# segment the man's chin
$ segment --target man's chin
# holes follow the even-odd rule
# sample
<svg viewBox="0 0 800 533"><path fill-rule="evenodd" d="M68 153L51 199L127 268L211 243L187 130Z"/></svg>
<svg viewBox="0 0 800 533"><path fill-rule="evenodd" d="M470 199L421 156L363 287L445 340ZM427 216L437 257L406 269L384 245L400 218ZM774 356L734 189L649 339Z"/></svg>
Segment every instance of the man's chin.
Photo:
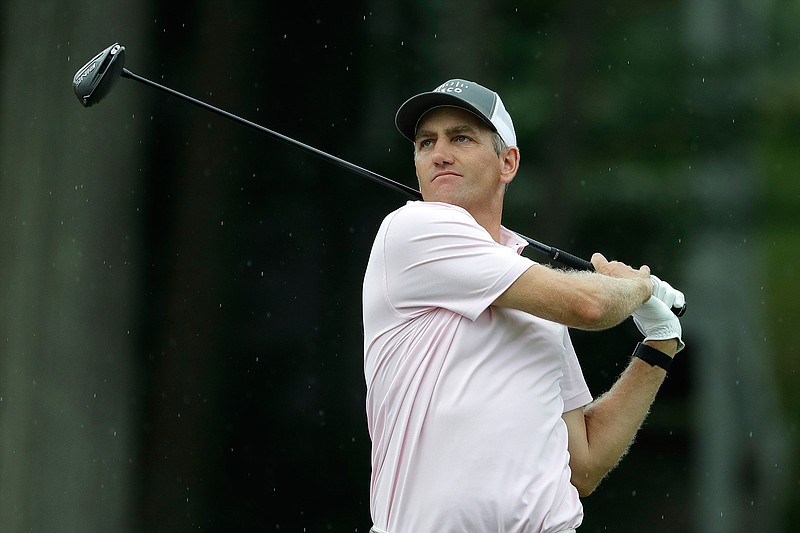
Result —
<svg viewBox="0 0 800 533"><path fill-rule="evenodd" d="M454 184L446 182L444 178L437 178L443 182L439 183L433 182L432 185L427 191L423 191L423 200L430 201L460 205L459 199L460 195Z"/></svg>

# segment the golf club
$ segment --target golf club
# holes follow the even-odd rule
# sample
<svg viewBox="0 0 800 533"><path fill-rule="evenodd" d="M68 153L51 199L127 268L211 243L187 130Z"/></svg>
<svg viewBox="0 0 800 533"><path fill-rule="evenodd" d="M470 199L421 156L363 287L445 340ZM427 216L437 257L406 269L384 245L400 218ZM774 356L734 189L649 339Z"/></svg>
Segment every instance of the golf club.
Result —
<svg viewBox="0 0 800 533"><path fill-rule="evenodd" d="M226 111L135 74L124 67L125 47L115 43L98 54L85 65L76 72L73 81L73 89L77 98L84 107L89 107L97 103L107 95L118 77L128 78L176 97L277 139L403 194L413 200L422 200L422 194L417 190L279 133ZM573 269L594 271L594 267L590 262L574 255L517 233L530 244L532 248L544 254L552 260ZM682 316L686 306L673 310L677 316Z"/></svg>

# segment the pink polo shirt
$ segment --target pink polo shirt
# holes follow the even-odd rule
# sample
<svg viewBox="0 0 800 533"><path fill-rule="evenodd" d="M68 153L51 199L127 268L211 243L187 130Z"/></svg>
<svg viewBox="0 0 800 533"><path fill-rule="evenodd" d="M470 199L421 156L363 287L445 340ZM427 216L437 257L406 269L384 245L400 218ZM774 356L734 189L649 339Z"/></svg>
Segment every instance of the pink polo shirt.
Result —
<svg viewBox="0 0 800 533"><path fill-rule="evenodd" d="M516 310L490 306L534 262L518 254L526 242L503 227L501 246L462 207L432 202L411 202L387 216L376 236L364 279L363 300L368 426L372 441L371 514L376 528L391 533L496 532L556 532L579 526L583 515L577 491L570 483L567 429L560 415L592 401L566 327Z"/></svg>

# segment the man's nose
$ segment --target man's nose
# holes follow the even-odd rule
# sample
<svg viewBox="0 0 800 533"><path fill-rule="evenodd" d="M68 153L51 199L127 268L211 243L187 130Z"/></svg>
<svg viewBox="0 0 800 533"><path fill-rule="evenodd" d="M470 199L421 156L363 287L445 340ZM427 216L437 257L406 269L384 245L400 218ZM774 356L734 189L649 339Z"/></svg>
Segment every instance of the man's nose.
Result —
<svg viewBox="0 0 800 533"><path fill-rule="evenodd" d="M438 165L452 163L453 161L453 155L449 142L445 139L438 139L434 146L432 155L434 164Z"/></svg>

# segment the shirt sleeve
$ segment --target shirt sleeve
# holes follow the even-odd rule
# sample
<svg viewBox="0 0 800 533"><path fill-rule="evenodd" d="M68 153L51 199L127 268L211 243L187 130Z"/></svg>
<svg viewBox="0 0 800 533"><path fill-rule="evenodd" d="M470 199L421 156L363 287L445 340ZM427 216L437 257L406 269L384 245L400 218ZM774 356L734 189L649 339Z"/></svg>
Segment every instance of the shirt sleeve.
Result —
<svg viewBox="0 0 800 533"><path fill-rule="evenodd" d="M535 263L512 250L494 241L487 231L464 209L452 205L427 202L412 202L396 212L388 224L384 237L385 290L388 301L399 314L410 315L435 307L446 309L474 320L523 273Z"/></svg>
<svg viewBox="0 0 800 533"><path fill-rule="evenodd" d="M589 404L593 399L583 374L575 351L571 341L568 328L564 327L564 350L563 377L561 383L561 394L564 405L564 413Z"/></svg>

